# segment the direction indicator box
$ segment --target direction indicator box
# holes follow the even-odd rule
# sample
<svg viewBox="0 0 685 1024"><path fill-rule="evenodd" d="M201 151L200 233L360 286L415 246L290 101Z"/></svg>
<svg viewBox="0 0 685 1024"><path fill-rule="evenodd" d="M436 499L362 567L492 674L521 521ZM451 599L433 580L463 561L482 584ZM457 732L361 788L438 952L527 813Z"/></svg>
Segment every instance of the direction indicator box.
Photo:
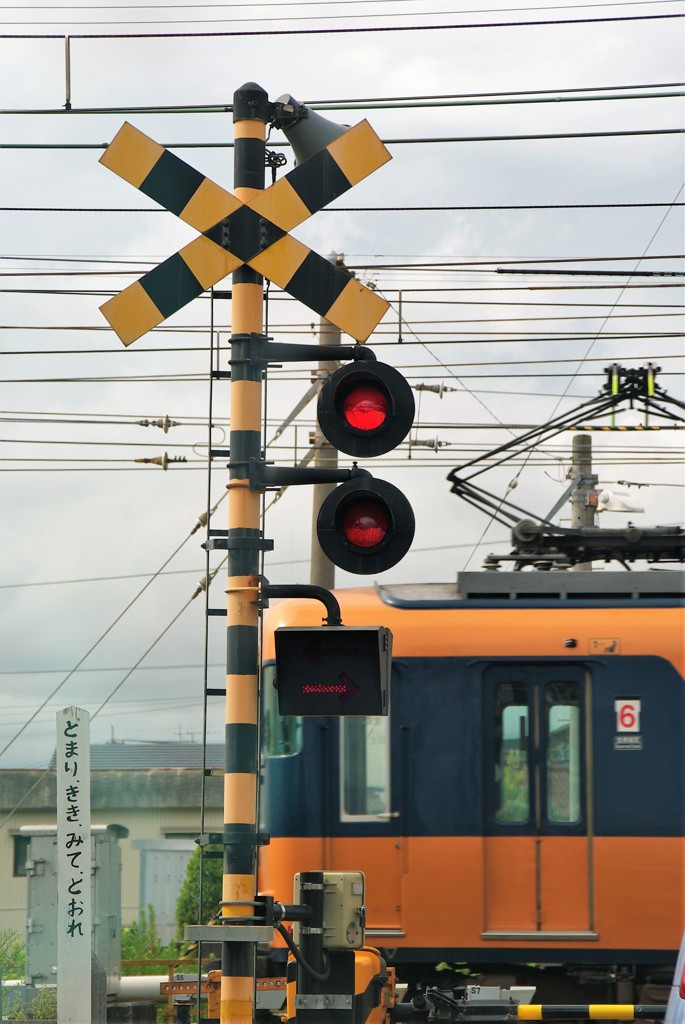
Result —
<svg viewBox="0 0 685 1024"><path fill-rule="evenodd" d="M392 643L392 635L386 627L324 627L314 628L282 627L275 630L276 676L280 714L285 715L316 716L348 716L387 715Z"/></svg>

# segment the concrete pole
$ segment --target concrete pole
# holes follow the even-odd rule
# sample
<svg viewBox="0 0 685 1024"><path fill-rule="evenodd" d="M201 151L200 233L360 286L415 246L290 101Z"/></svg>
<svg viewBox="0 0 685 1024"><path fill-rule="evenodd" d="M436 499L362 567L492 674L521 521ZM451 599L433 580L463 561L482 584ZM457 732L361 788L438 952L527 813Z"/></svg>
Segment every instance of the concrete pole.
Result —
<svg viewBox="0 0 685 1024"><path fill-rule="evenodd" d="M589 434L574 434L572 441L572 464L570 474L572 478L579 476L584 477L571 495L571 524L572 528L581 527L593 527L595 523L595 508L587 502L589 494L595 490L598 480L597 476L592 474L592 440ZM572 567L576 571L587 571L592 569L592 562L578 563Z"/></svg>

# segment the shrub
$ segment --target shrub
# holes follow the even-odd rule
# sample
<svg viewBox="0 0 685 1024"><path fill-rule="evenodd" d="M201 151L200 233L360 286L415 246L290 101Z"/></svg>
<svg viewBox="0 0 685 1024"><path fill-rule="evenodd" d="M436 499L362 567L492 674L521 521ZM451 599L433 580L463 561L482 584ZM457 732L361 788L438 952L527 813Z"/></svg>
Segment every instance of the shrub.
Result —
<svg viewBox="0 0 685 1024"><path fill-rule="evenodd" d="M154 907L148 903L147 910L141 909L138 920L129 927L122 930L121 941L121 960L150 960L150 966L126 966L122 969L122 973L135 975L140 974L151 974L166 973L159 967L163 961L175 959L179 954L175 944L164 946L157 931L156 926Z"/></svg>
<svg viewBox="0 0 685 1024"><path fill-rule="evenodd" d="M186 925L201 924L207 923L220 909L222 886L223 865L220 857L201 856L201 851L199 847L192 854L187 866L186 875L182 885L177 903L176 915L178 927L177 934L180 940L183 936L183 930ZM200 907L200 874L202 864L202 907Z"/></svg>
<svg viewBox="0 0 685 1024"><path fill-rule="evenodd" d="M9 1000L4 1009L4 1016L8 1019L23 1021L24 1020L57 1020L57 991L55 987L37 988L35 997L24 1006L16 996Z"/></svg>

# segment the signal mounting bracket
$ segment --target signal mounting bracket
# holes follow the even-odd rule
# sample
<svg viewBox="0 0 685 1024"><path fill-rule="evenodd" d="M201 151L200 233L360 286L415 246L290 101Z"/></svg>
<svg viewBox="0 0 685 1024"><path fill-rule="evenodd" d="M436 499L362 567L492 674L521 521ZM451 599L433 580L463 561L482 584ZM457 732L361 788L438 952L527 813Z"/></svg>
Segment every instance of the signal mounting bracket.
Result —
<svg viewBox="0 0 685 1024"><path fill-rule="evenodd" d="M268 464L260 459L250 459L249 468L250 490L265 490L272 487L280 487L303 484L324 483L342 483L352 479L366 477L370 478L372 474L367 470L360 468L355 464L350 468L332 469L334 468L294 467L279 467Z"/></svg>
<svg viewBox="0 0 685 1024"><path fill-rule="evenodd" d="M295 584L273 585L264 580L260 589L260 607L268 607L270 598L294 598L318 600L326 606L327 614L325 621L328 626L342 626L342 622L340 606L335 596L328 590L319 586L307 584Z"/></svg>
<svg viewBox="0 0 685 1024"><path fill-rule="evenodd" d="M243 363L264 368L271 364L291 362L304 362L317 363L323 361L336 362L346 360L359 360L376 361L376 355L371 349L359 343L352 345L318 345L283 342L275 342L267 336L255 333L249 334L236 334L231 337L231 357L229 361L231 366Z"/></svg>

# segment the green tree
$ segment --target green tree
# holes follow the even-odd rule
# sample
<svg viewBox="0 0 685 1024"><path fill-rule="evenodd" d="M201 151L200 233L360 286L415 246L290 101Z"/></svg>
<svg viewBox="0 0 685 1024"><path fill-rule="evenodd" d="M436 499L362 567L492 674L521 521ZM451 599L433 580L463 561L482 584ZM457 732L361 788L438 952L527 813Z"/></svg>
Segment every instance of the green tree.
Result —
<svg viewBox="0 0 685 1024"><path fill-rule="evenodd" d="M221 857L208 857L206 847L204 855L199 847L191 856L177 902L176 913L178 927L177 936L182 939L184 927L188 925L204 924L219 912L221 899L223 866ZM202 868L202 909L200 905L200 874Z"/></svg>
<svg viewBox="0 0 685 1024"><path fill-rule="evenodd" d="M164 973L159 966L164 960L173 960L179 955L175 944L164 946L157 931L155 918L154 907L149 903L146 910L141 908L138 921L122 930L121 941L121 960L150 960L150 965L127 965L122 968L122 973L135 975L140 974L153 974Z"/></svg>
<svg viewBox="0 0 685 1024"><path fill-rule="evenodd" d="M0 934L0 979L19 979L23 977L24 972L25 954L24 945L18 933L12 929L1 929Z"/></svg>

